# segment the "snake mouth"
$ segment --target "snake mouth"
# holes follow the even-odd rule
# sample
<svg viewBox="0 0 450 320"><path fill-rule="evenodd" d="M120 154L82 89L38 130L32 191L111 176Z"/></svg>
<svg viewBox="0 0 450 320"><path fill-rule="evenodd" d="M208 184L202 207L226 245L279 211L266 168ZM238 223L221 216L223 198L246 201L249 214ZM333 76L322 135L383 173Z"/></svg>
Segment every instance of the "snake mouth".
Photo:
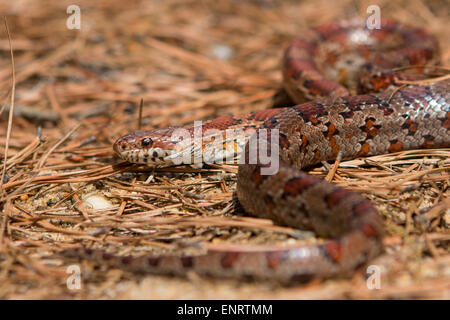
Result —
<svg viewBox="0 0 450 320"><path fill-rule="evenodd" d="M158 145L158 139L152 138L145 134L147 132L141 131L137 131L117 139L113 146L113 150L118 157L131 163L145 164L154 166L155 165L164 165L168 163L167 157L170 153L170 149L167 150Z"/></svg>
<svg viewBox="0 0 450 320"><path fill-rule="evenodd" d="M169 157L171 152L158 148L140 149L136 148L123 150L115 144L113 148L114 152L122 159L126 161L131 163L152 165L153 166L160 165L164 165L171 164L172 162Z"/></svg>

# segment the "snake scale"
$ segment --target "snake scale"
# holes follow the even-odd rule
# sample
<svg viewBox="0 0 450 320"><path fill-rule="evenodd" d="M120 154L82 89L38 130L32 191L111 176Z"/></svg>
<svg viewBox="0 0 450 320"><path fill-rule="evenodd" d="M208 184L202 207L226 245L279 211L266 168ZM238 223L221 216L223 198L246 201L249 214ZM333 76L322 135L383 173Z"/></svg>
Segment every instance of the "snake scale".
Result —
<svg viewBox="0 0 450 320"><path fill-rule="evenodd" d="M392 20L383 20L380 29L369 30L362 19L354 19L312 28L295 39L286 49L283 58L283 85L292 100L300 104L293 107L262 110L239 116L223 116L203 123L200 128L193 126L184 128L192 137L197 129L203 134L213 128L225 137L225 131L232 129L240 133L222 140L226 150L213 156L215 160L220 160L232 150L234 156L242 155L238 170L237 197L244 210L250 215L271 219L278 224L303 229L312 229L323 241L295 247L261 247L237 246L223 247L207 246L204 254L189 256L116 256L97 249L80 249L85 257L141 272L183 274L190 270L219 277L233 277L248 276L283 280L298 277L327 277L347 274L382 252L383 223L373 205L359 194L304 173L301 169L325 161L333 160L340 156L344 159L395 152L409 149L450 147L450 80L444 80L424 85L394 86L398 81L416 79L421 75L397 71L399 67L435 65L439 62L438 45L436 39L421 29L408 27ZM153 166L174 166L174 156L184 150L193 155L195 144L173 140L173 134L178 128L135 131L118 139L114 145L114 151L121 158L133 163L143 163ZM279 150L277 171L273 174L262 173L269 166L258 157L256 163L250 163L248 141L250 137L266 140L266 151ZM213 139L205 139L199 149L204 150ZM278 130L277 139L271 139L274 128Z"/></svg>

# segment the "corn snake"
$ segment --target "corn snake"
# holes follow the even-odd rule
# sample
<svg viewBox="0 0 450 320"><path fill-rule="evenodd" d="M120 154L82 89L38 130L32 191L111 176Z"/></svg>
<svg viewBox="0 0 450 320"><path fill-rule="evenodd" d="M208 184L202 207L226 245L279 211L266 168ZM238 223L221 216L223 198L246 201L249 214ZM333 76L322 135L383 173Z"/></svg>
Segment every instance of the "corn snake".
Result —
<svg viewBox="0 0 450 320"><path fill-rule="evenodd" d="M406 27L396 22L384 20L380 30L367 30L363 21L356 19L317 27L309 30L292 42L286 50L283 59L283 85L292 100L300 104L293 107L263 110L244 115L224 116L205 122L199 130L204 134L210 129L215 129L225 136L225 130L234 129L243 140L233 146L233 152L242 154L245 161L239 168L236 194L245 211L254 216L273 219L276 223L292 227L313 229L317 235L328 239L320 243L295 247L263 247L258 249L241 246L226 248L208 246L204 254L193 256L164 256L120 257L95 249L79 249L85 257L137 271L182 274L190 270L219 277L231 277L248 276L281 279L316 276L324 277L345 274L368 261L382 252L383 223L376 210L369 201L358 194L304 173L300 169L335 159L338 155L348 159L410 149L450 147L450 81L446 80L428 85L411 85L399 89L395 84L400 80L413 80L418 76L391 71L395 68L438 63L438 44L434 38L421 29ZM175 165L174 154L179 153L181 144L171 138L178 127L152 130L139 130L126 135L116 141L114 151L121 158L131 162L159 166ZM266 130L268 137L275 128L280 132L275 142L269 141L266 147L279 149L279 165L276 174L270 175L261 174L268 165L260 163L250 164L247 143L252 136L258 138L260 134L256 129ZM185 127L192 136L198 127ZM213 160L223 159L226 150ZM224 137L226 141L235 141L233 137Z"/></svg>

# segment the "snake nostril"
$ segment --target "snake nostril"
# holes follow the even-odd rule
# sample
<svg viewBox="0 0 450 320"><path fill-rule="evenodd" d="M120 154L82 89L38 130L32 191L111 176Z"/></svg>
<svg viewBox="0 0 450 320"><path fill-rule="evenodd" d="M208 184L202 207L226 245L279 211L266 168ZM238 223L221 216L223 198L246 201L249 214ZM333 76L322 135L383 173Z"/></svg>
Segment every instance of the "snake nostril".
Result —
<svg viewBox="0 0 450 320"><path fill-rule="evenodd" d="M116 143L115 142L113 146L113 150L116 154L120 154L121 150L119 149L122 148L123 150L123 145L122 145L117 142Z"/></svg>

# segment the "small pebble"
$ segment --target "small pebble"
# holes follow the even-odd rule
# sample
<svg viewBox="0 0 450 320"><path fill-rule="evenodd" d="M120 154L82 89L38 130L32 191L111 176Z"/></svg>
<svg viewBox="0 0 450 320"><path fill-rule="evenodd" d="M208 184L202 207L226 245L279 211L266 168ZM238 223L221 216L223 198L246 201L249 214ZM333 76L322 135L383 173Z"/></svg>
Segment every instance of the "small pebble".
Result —
<svg viewBox="0 0 450 320"><path fill-rule="evenodd" d="M109 200L102 196L98 194L90 194L84 197L83 198L83 204L90 208L94 210L111 208L113 205Z"/></svg>
<svg viewBox="0 0 450 320"><path fill-rule="evenodd" d="M230 60L234 55L234 51L230 46L222 44L217 44L212 46L212 54L216 57L222 60Z"/></svg>

